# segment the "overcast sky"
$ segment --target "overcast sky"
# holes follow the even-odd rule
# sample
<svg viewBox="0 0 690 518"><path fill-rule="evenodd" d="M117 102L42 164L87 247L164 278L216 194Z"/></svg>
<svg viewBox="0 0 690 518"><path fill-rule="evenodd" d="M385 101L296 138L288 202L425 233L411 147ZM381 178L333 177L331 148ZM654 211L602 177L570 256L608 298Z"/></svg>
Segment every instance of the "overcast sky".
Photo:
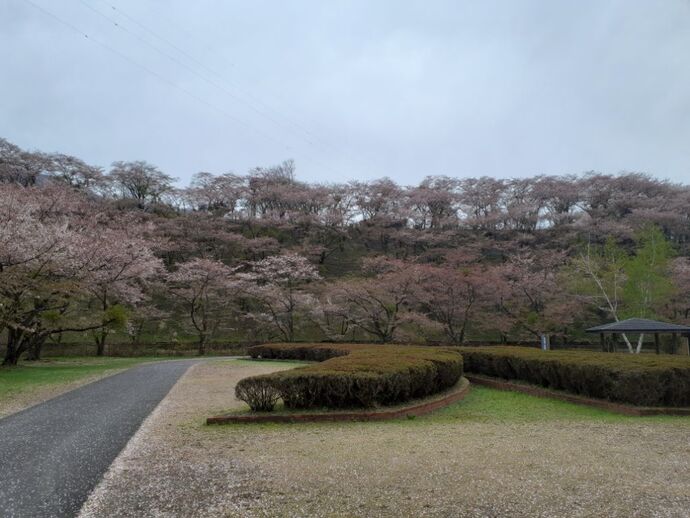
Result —
<svg viewBox="0 0 690 518"><path fill-rule="evenodd" d="M328 182L389 176L404 184L415 184L427 175L511 177L558 173L641 171L686 183L690 180L690 2L686 0L461 1L457 0L272 1L34 0L0 0L0 135L25 148L65 152L105 167L115 160L148 160L185 183L195 171L238 172L295 158L299 179Z"/></svg>

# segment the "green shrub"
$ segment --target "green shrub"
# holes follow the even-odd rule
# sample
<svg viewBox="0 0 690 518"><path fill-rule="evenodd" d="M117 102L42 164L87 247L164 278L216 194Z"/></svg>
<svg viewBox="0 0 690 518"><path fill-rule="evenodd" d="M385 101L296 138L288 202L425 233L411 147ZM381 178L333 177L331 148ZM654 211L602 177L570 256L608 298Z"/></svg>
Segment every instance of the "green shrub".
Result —
<svg viewBox="0 0 690 518"><path fill-rule="evenodd" d="M236 386L235 392L237 398L247 403L253 411L272 411L276 403L280 397L280 393L273 380L268 376L264 375L241 379Z"/></svg>
<svg viewBox="0 0 690 518"><path fill-rule="evenodd" d="M586 351L542 351L530 347L462 347L465 371L507 379L520 380L544 387L566 391L585 396L642 406L668 406L675 407L690 406L690 358L676 356L643 354L633 355L626 353L602 353Z"/></svg>
<svg viewBox="0 0 690 518"><path fill-rule="evenodd" d="M322 407L333 408L356 407L369 407L377 405L390 405L425 396L444 390L456 384L464 372L462 357L457 349L445 348L379 345L331 344L271 344L251 347L248 353L255 358L306 360L322 362L295 369L241 380L238 389L258 379L270 380L270 386L275 387L287 408L307 408ZM237 393L237 397L248 402L244 394Z"/></svg>

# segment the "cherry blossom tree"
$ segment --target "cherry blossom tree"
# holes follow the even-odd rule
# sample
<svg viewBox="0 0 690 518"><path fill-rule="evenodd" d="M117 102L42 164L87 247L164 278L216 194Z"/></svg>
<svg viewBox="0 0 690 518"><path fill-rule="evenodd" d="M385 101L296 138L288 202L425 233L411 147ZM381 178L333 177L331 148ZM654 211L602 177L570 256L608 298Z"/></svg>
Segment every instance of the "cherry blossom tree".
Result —
<svg viewBox="0 0 690 518"><path fill-rule="evenodd" d="M226 216L233 215L238 207L238 203L245 191L245 182L243 178L232 173L228 173L221 175L215 175L205 172L201 172L194 175L190 186L186 193L196 207L203 210L214 211L221 211Z"/></svg>
<svg viewBox="0 0 690 518"><path fill-rule="evenodd" d="M565 335L568 327L581 313L581 305L579 301L563 290L562 272L566 263L566 258L563 253L553 251L549 253L543 252L539 255L528 252L513 256L510 260L496 268L496 286L498 291L500 310L509 318L516 330L524 332L536 339L553 335Z"/></svg>
<svg viewBox="0 0 690 518"><path fill-rule="evenodd" d="M465 215L465 223L474 229L487 230L495 230L498 226L502 216L501 211L501 200L506 183L502 180L485 177L480 178L468 178L460 181L460 191L459 198L461 210Z"/></svg>
<svg viewBox="0 0 690 518"><path fill-rule="evenodd" d="M424 179L419 186L407 190L407 202L410 206L415 229L437 229L456 226L458 222L457 213L458 209L457 205L459 198L459 180L444 176L429 176Z"/></svg>
<svg viewBox="0 0 690 518"><path fill-rule="evenodd" d="M486 312L495 295L496 280L492 276L493 270L476 264L455 264L451 263L440 266L424 266L421 282L417 287L417 299L423 312L442 325L447 340L455 344L463 344L466 338L468 329L474 322L479 329L483 320L475 315L482 311Z"/></svg>
<svg viewBox="0 0 690 518"><path fill-rule="evenodd" d="M236 284L233 278L233 270L219 261L200 258L195 258L178 266L176 270L167 275L167 288L182 304L198 337L198 355L204 355L208 341L218 330L221 325L228 317L228 311L235 298L236 292Z"/></svg>
<svg viewBox="0 0 690 518"><path fill-rule="evenodd" d="M98 225L82 231L91 233L85 246L90 247L90 270L84 281L100 316L102 326L92 331L97 348L97 356L103 355L107 337L114 329L112 325L116 323L123 328L127 319L127 307L138 304L145 299L145 287L148 282L162 273L163 268L162 261L154 255L148 240L142 238L142 229L134 227L126 228L105 228Z"/></svg>
<svg viewBox="0 0 690 518"><path fill-rule="evenodd" d="M134 305L125 325L125 331L130 340L132 345L136 345L140 343L142 336L147 328L151 331L158 330L165 321L171 317L170 312L161 309L155 306L149 298L145 298Z"/></svg>
<svg viewBox="0 0 690 518"><path fill-rule="evenodd" d="M129 317L133 337L139 335L149 314L163 326L183 309L191 316L193 289L173 274L189 275L195 287L206 278L190 265L213 257L232 271L219 275L227 285L208 273L208 299L215 303L193 307L204 341L220 332L232 309L223 305L238 297L248 323L272 339L292 340L322 333L337 340L368 335L379 341L436 337L443 333L448 341L461 342L470 335L532 337L542 334L567 334L570 328L598 318L662 315L674 320L688 320L686 260L690 255L690 187L632 172L613 175L597 173L512 179L427 177L418 186L402 187L389 178L331 185L298 181L294 161L238 174L197 173L188 188L175 189L172 178L146 162L115 162L109 174L71 155L25 150L0 138L0 337L10 342L8 363L40 352L41 343L68 329L92 334L101 352L108 336ZM163 277L174 296L147 298L147 286L161 268L159 257L171 274ZM563 265L569 261L568 282L563 279ZM327 281L318 283L317 263ZM650 222L657 230L643 237ZM624 337L633 353L637 347ZM472 257L458 257L470 249ZM190 327L199 332L190 316Z"/></svg>
<svg viewBox="0 0 690 518"><path fill-rule="evenodd" d="M56 153L45 156L45 171L54 178L74 188L88 190L101 188L104 181L102 168L89 165L80 159L72 156L59 153Z"/></svg>
<svg viewBox="0 0 690 518"><path fill-rule="evenodd" d="M400 210L402 206L402 195L403 191L394 181L387 177L367 183L353 182L352 187L357 207L363 220L370 220L378 218L389 219L398 219L400 216Z"/></svg>
<svg viewBox="0 0 690 518"><path fill-rule="evenodd" d="M45 154L28 152L0 137L0 183L8 183L17 184L26 187L36 185L42 172L44 171L46 164Z"/></svg>
<svg viewBox="0 0 690 518"><path fill-rule="evenodd" d="M16 365L23 353L30 352L33 358L39 357L41 347L50 336L70 331L87 331L103 325L77 309L87 296L84 282L98 267L90 250L90 236L80 232L80 222L88 212L88 205L82 196L65 187L37 188L24 188L16 186L0 186L0 309L0 327L7 332L7 346L3 365Z"/></svg>
<svg viewBox="0 0 690 518"><path fill-rule="evenodd" d="M301 317L305 317L318 303L316 297L305 290L306 286L321 279L316 267L304 257L293 253L288 253L283 255L269 257L250 265L250 271L237 275L243 281L243 289L246 294L258 303L258 310L249 312L247 316L255 320L270 325L282 340L292 342L296 337Z"/></svg>
<svg viewBox="0 0 690 518"><path fill-rule="evenodd" d="M354 326L366 332L382 343L392 342L400 332L402 325L419 316L412 309L415 302L414 298L417 288L421 286L424 271L416 265L383 258L365 261L364 269L369 273L369 277L340 281L334 284L330 291L331 315L338 315Z"/></svg>
<svg viewBox="0 0 690 518"><path fill-rule="evenodd" d="M160 201L165 193L171 191L174 178L162 172L155 166L144 161L134 161L130 162L118 161L113 163L109 175L122 197L135 199L140 209L144 208L150 203L156 203Z"/></svg>

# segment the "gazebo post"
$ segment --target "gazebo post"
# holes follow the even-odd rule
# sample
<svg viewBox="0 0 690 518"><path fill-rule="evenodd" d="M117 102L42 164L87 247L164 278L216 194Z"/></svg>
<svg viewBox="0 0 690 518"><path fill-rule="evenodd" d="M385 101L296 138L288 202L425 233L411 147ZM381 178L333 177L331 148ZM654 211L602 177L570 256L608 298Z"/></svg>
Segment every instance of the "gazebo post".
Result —
<svg viewBox="0 0 690 518"><path fill-rule="evenodd" d="M673 333L672 336L672 354L676 354L678 347L678 335L677 333Z"/></svg>
<svg viewBox="0 0 690 518"><path fill-rule="evenodd" d="M657 355L660 354L660 344L659 333L655 333L654 335L655 351Z"/></svg>
<svg viewBox="0 0 690 518"><path fill-rule="evenodd" d="M605 336L604 332L600 333L600 343L602 350L602 352L607 352L606 347Z"/></svg>

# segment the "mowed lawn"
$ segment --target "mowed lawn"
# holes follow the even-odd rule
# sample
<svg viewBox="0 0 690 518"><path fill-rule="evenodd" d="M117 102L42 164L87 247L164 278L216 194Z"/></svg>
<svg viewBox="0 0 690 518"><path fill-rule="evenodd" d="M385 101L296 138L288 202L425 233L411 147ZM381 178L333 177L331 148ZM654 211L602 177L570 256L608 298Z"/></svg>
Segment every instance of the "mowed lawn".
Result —
<svg viewBox="0 0 690 518"><path fill-rule="evenodd" d="M147 361L151 361L156 358L68 357L53 357L34 362L23 362L17 367L0 367L0 416L19 410L29 405L37 403L83 384Z"/></svg>
<svg viewBox="0 0 690 518"><path fill-rule="evenodd" d="M195 365L179 382L122 453L84 509L83 516L187 515L192 516L394 516L686 516L690 503L686 477L690 469L690 417L633 418L558 401L475 386L465 400L428 416L371 423L280 424L205 426L204 418L221 410L244 405L233 398L234 385L242 377L295 366L280 362L225 361Z"/></svg>

